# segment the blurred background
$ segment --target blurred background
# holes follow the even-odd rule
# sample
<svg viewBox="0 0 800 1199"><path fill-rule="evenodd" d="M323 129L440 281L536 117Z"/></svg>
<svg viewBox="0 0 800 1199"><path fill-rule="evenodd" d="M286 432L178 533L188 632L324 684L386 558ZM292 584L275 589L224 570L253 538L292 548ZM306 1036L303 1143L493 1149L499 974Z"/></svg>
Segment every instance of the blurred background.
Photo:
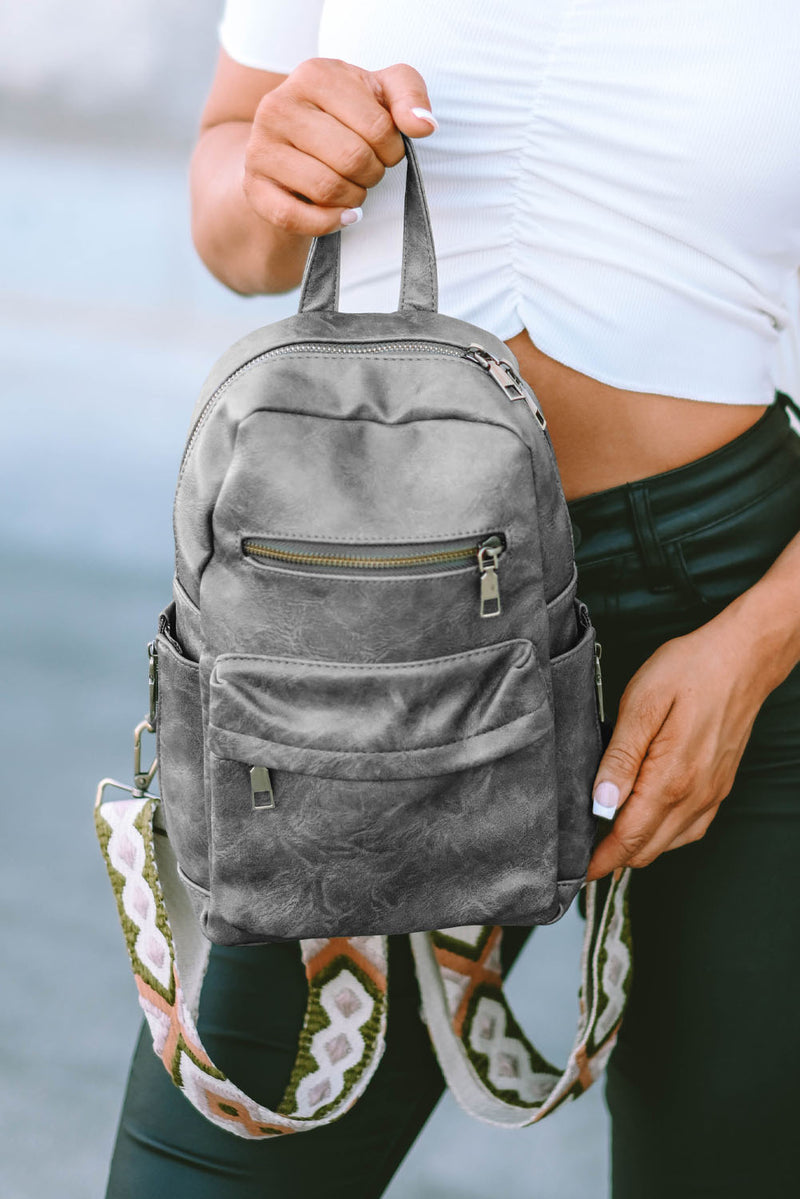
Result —
<svg viewBox="0 0 800 1199"><path fill-rule="evenodd" d="M130 780L130 731L146 709L146 641L154 634L156 614L171 596L171 495L192 407L207 371L231 341L296 309L297 295L244 299L224 291L196 258L189 237L186 171L199 113L216 57L220 0L30 0L0 7L0 358L2 367L0 459L0 659L5 790L0 841L0 1073L0 1153L3 1199L92 1199L101 1195L139 1015L135 991L90 818L96 782L104 774ZM475 1124L445 1098L392 1184L388 1199L607 1199L607 1128L600 1090L535 1128L514 1134ZM511 979L512 1002L548 1057L564 1060L574 1027L581 926L572 914L533 939ZM781 344L776 376L783 389L800 396L796 335Z"/></svg>

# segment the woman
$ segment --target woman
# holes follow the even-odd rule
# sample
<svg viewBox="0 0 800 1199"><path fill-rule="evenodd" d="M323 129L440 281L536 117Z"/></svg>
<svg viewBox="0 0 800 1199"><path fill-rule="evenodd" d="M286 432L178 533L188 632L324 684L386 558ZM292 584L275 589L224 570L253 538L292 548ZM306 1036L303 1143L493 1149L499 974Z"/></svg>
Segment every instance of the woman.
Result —
<svg viewBox="0 0 800 1199"><path fill-rule="evenodd" d="M439 257L441 310L488 328L508 342L547 417L573 521L581 591L602 639L614 733L596 775L595 811L615 820L593 854L590 878L633 865L632 916L636 971L629 1012L609 1069L614 1199L783 1196L795 1190L800 1154L795 1132L800 1045L795 1009L800 987L800 892L793 884L800 834L800 445L770 371L778 330L790 317L782 298L800 261L799 14L790 0L754 5L680 1L643 8L629 0L535 3L530 0L408 0L394 7L361 0L295 0L290 14L274 0L228 0L219 62L192 165L193 227L197 250L218 279L245 295L282 291L298 285L311 238L344 226L342 308L371 311L394 307L399 266L401 172L401 131L418 139ZM206 1124L181 1098L144 1041L136 1054L108 1195L274 1196L380 1196L443 1085L422 1027L407 945L394 937L388 1050L364 1100L326 1130L265 1144L242 1143ZM303 1008L303 977L295 945L213 952L202 1027L216 1060L263 1102L277 1102L290 1068ZM526 935L512 929L509 958Z"/></svg>

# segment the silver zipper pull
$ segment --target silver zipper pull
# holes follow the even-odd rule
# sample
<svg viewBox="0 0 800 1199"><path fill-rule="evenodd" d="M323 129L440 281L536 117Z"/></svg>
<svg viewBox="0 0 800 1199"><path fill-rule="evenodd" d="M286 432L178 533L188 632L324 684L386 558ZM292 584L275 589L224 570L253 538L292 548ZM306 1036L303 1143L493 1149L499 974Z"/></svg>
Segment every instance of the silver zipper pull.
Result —
<svg viewBox="0 0 800 1199"><path fill-rule="evenodd" d="M510 400L524 400L542 429L546 429L546 421L543 414L524 387L509 362L497 358L477 343L472 343L466 355L480 364L499 385Z"/></svg>
<svg viewBox="0 0 800 1199"><path fill-rule="evenodd" d="M595 641L594 648L594 676L597 699L599 719L604 722L605 716L602 675L600 662L602 651L602 646L599 641Z"/></svg>
<svg viewBox="0 0 800 1199"><path fill-rule="evenodd" d="M158 692L158 657L156 644L154 639L147 644L148 660L148 675L149 709L148 719L153 731L156 727Z"/></svg>
<svg viewBox="0 0 800 1199"><path fill-rule="evenodd" d="M271 809L275 807L274 796L269 770L263 766L251 766L250 773L252 804L253 810Z"/></svg>
<svg viewBox="0 0 800 1199"><path fill-rule="evenodd" d="M501 611L498 570L498 560L503 550L503 545L499 537L492 537L479 545L477 554L480 577L480 617L490 617L499 615Z"/></svg>

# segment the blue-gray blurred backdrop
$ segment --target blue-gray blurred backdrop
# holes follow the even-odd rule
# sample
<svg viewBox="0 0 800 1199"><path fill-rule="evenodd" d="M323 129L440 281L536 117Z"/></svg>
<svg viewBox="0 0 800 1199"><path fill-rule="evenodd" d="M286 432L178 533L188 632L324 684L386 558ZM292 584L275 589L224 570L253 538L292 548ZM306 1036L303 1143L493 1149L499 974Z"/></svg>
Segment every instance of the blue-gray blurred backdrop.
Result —
<svg viewBox="0 0 800 1199"><path fill-rule="evenodd" d="M196 260L188 233L186 167L202 99L214 65L220 0L30 0L0 7L0 355L2 362L0 461L0 579L4 802L0 843L0 1073L0 1153L3 1199L90 1199L101 1195L139 1010L90 819L95 783L102 774L130 778L130 729L145 711L145 644L171 588L171 494L190 412L207 370L231 340L294 310L296 295L245 300L225 291ZM599 1088L537 1128L513 1134L474 1124L448 1100L443 1101L389 1190L389 1199L606 1199L607 1121ZM564 1058L576 1013L574 995L580 934L577 916L535 937L511 980L515 1003L550 1055ZM783 385L797 395L796 341L782 348Z"/></svg>

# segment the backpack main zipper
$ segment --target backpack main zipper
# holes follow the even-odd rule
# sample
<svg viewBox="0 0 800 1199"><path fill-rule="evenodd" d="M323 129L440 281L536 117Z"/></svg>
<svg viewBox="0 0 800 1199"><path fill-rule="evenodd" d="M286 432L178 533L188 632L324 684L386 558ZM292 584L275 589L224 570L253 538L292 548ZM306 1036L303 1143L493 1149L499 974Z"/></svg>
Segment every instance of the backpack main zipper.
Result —
<svg viewBox="0 0 800 1199"><path fill-rule="evenodd" d="M477 343L472 343L467 350L447 343L399 340L376 343L341 344L329 342L297 342L266 351L245 363L235 371L213 392L202 409L187 441L179 473L179 485L188 459L200 430L210 415L218 399L237 378L265 360L275 357L305 353L328 353L336 355L357 355L379 353L412 353L417 352L458 358L475 363L488 374L510 400L524 400L543 431L546 427L546 421L543 414L506 359L499 359Z"/></svg>
<svg viewBox="0 0 800 1199"><path fill-rule="evenodd" d="M333 569L397 571L439 566L456 568L474 561L478 565L480 585L480 617L498 616L501 611L498 574L499 559L505 549L505 540L500 534L491 534L479 542L465 543L413 553L374 552L385 547L369 546L373 553L356 553L356 547L347 547L349 552L329 552L289 548L258 538L247 538L242 543L243 552L249 556L266 559L278 563Z"/></svg>

